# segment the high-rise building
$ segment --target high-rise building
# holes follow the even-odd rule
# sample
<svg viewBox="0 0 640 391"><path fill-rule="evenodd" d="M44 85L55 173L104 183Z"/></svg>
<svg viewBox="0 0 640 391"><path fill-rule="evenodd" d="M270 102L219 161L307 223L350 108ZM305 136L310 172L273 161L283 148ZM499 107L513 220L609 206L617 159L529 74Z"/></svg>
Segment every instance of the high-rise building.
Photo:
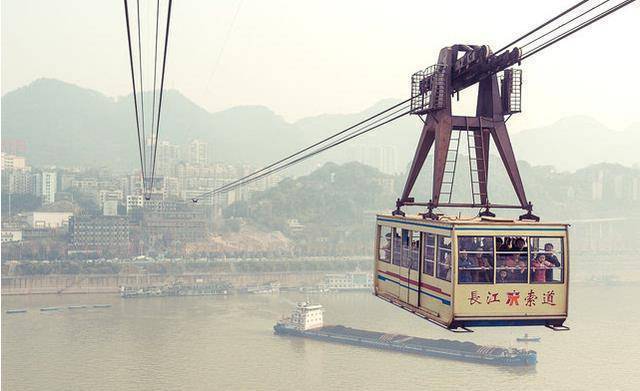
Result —
<svg viewBox="0 0 640 391"><path fill-rule="evenodd" d="M208 163L208 143L198 140L194 140L189 143L188 147L188 151L187 158L188 162L195 164L204 165Z"/></svg>
<svg viewBox="0 0 640 391"><path fill-rule="evenodd" d="M158 144L157 148L156 161L156 174L166 176L170 175L174 175L175 165L179 162L180 158L180 146L171 143L167 141L163 141Z"/></svg>
<svg viewBox="0 0 640 391"><path fill-rule="evenodd" d="M31 168L27 166L25 169L2 169L2 192L10 194L29 194L33 192L33 175L31 172Z"/></svg>
<svg viewBox="0 0 640 391"><path fill-rule="evenodd" d="M11 169L21 170L26 168L26 161L25 157L7 154L3 152L1 155L2 160L1 167L2 170Z"/></svg>
<svg viewBox="0 0 640 391"><path fill-rule="evenodd" d="M42 197L42 204L49 204L55 202L55 194L57 191L57 173L49 171L43 171L34 175L34 191L35 195Z"/></svg>

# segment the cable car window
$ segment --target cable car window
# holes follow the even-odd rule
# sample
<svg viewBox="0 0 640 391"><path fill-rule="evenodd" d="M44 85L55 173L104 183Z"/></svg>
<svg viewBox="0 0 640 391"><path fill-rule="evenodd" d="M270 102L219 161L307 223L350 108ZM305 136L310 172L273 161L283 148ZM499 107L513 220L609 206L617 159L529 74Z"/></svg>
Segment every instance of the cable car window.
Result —
<svg viewBox="0 0 640 391"><path fill-rule="evenodd" d="M410 236L411 236L411 242L409 256L409 265L410 269L415 271L419 270L419 255L421 239L419 238L421 237L420 232L413 231Z"/></svg>
<svg viewBox="0 0 640 391"><path fill-rule="evenodd" d="M424 233L423 266L423 273L432 276L434 275L435 252L436 246L436 235L431 233Z"/></svg>
<svg viewBox="0 0 640 391"><path fill-rule="evenodd" d="M410 261L411 241L411 231L404 229L401 230L402 248L402 257L400 265L408 269Z"/></svg>
<svg viewBox="0 0 640 391"><path fill-rule="evenodd" d="M527 238L519 236L505 236L503 237L496 237L496 255L497 259L496 278L497 283L528 283L528 253Z"/></svg>
<svg viewBox="0 0 640 391"><path fill-rule="evenodd" d="M462 283L493 284L494 250L494 237L460 236L458 240L458 246L459 250L458 259L458 282Z"/></svg>
<svg viewBox="0 0 640 391"><path fill-rule="evenodd" d="M438 235L438 251L437 268L436 277L443 280L451 281L451 274L452 272L451 267L452 263L451 250L451 238Z"/></svg>
<svg viewBox="0 0 640 391"><path fill-rule="evenodd" d="M391 241L392 235L390 227L380 226L379 249L379 260L384 262L391 263Z"/></svg>
<svg viewBox="0 0 640 391"><path fill-rule="evenodd" d="M395 265L401 265L402 255L401 245L402 245L400 236L398 233L396 228L392 228L392 263Z"/></svg>
<svg viewBox="0 0 640 391"><path fill-rule="evenodd" d="M531 261L530 266L531 270L530 277L532 283L563 283L563 278L564 261L563 258L563 238L535 237L530 237Z"/></svg>

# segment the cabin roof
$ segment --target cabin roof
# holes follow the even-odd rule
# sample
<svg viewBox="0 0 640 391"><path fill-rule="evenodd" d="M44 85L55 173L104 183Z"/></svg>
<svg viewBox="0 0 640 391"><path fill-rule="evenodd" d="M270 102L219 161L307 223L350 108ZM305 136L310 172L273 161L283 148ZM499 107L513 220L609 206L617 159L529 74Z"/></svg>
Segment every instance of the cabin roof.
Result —
<svg viewBox="0 0 640 391"><path fill-rule="evenodd" d="M509 218L498 218L474 216L451 216L443 215L439 217L439 220L426 219L419 215L396 216L389 214L377 214L377 220L392 220L400 223L404 221L416 223L417 222L424 224L446 227L465 226L516 226L520 227L524 226L537 227L569 227L568 223L542 221L538 222L530 220L517 220Z"/></svg>

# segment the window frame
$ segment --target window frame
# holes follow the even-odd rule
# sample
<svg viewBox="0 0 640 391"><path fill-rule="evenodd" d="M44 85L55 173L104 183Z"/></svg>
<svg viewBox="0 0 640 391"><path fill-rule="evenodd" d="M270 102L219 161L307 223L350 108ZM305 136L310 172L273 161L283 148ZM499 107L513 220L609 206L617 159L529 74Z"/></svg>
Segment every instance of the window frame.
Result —
<svg viewBox="0 0 640 391"><path fill-rule="evenodd" d="M420 259L422 243L422 236L420 231L410 231L409 238L409 256L408 263L409 269L415 271L419 272ZM413 245L416 241L417 237L417 254L414 254L414 247Z"/></svg>
<svg viewBox="0 0 640 391"><path fill-rule="evenodd" d="M378 261L391 264L392 254L392 227L383 225L378 225L379 229L378 234ZM390 236L389 241L389 246L388 250L385 250L382 242L386 238L384 230L387 229ZM381 257L382 251L388 251L388 259L384 259Z"/></svg>
<svg viewBox="0 0 640 391"><path fill-rule="evenodd" d="M402 262L402 237L398 235L396 237L398 228L392 226L392 230L391 253L392 254L391 261L392 265L400 267ZM396 247L399 250L396 255Z"/></svg>
<svg viewBox="0 0 640 391"><path fill-rule="evenodd" d="M454 277L453 262L453 253L452 249L453 245L453 239L451 236L447 236L438 234L436 236L436 265L435 272L436 278L443 281L452 282ZM449 261L448 265L449 269L449 276L447 279L445 271L445 277L441 277L439 272L440 270L439 268L441 264L447 266L447 262L441 262L440 258L441 256L441 252L449 254ZM444 247L444 243L441 246L441 238L443 243L445 239L449 239L449 248Z"/></svg>
<svg viewBox="0 0 640 391"><path fill-rule="evenodd" d="M435 277L436 264L437 250L437 234L429 232L422 232L422 252L420 261L421 261L423 267L421 273L431 277ZM433 248L433 253L432 259L426 259L428 253L427 248ZM427 273L427 266L428 260L431 265L431 273ZM433 239L432 246L427 239L428 237L432 237Z"/></svg>
<svg viewBox="0 0 640 391"><path fill-rule="evenodd" d="M530 236L523 235L519 236L508 234L509 235L497 236L494 237L495 267L494 278L495 284L530 284ZM525 257L526 279L523 281L515 281L511 280L507 281L498 281L498 275L501 270L508 270L512 268L517 271L517 266L509 267L505 266L499 266L500 257L502 256L506 259L509 255L513 255L515 254ZM497 245L497 238L502 238L504 244L506 238L510 238L516 240L520 238L524 239L526 251L499 251Z"/></svg>
<svg viewBox="0 0 640 391"><path fill-rule="evenodd" d="M541 282L537 282L533 276L533 259L534 255L532 247L532 240L530 240L528 247L529 255L528 273L531 284L541 285L542 284L553 284L560 285L565 283L565 269L566 265L565 252L565 236L529 236L530 239L537 239L541 242L546 241L559 240L560 244L560 250L554 250L553 254L560 260L560 266L551 268L551 270L559 268L560 270L560 281L549 281ZM538 243L538 251L535 253L536 255L544 251L544 244L542 245L542 249L540 252L540 246ZM559 253L560 257L558 257Z"/></svg>
<svg viewBox="0 0 640 391"><path fill-rule="evenodd" d="M457 237L457 284L466 285L491 285L495 284L496 274L496 243L494 235L462 235ZM491 254L489 273L490 276L489 281L473 281L473 276L471 281L460 281L463 271L469 271L469 273L475 272L479 273L487 269L484 267L473 266L460 270L460 263L461 259L460 255L463 251L468 254ZM463 250L461 244L463 239L482 239L483 244L486 239L490 239L491 250Z"/></svg>

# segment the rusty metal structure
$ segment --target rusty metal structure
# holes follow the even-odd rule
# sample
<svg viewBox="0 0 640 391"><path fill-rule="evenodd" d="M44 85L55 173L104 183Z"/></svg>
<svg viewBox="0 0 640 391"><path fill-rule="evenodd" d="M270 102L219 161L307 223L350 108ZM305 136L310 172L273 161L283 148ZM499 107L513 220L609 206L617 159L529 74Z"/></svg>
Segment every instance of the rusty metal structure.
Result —
<svg viewBox="0 0 640 391"><path fill-rule="evenodd" d="M521 70L509 68L520 62L521 50L517 47L494 55L488 46L454 45L442 49L439 54L438 63L414 74L411 81L411 114L420 116L425 123L401 197L397 200L394 215L403 215L402 206L426 206L428 211L422 215L426 218L437 219L434 209L440 207L471 208L481 208L480 216L496 216L491 212L491 208L503 208L522 209L526 211L519 219L540 220L532 212L533 204L527 199L505 122L511 115L521 111ZM495 144L519 201L518 205L491 204L488 192L489 147L491 138ZM472 203L452 203L451 199L461 137L467 138L471 180ZM417 178L431 149L434 151L434 163L432 196L428 202L416 202L411 193ZM452 114L452 98L473 84L478 84L476 116L460 116Z"/></svg>

